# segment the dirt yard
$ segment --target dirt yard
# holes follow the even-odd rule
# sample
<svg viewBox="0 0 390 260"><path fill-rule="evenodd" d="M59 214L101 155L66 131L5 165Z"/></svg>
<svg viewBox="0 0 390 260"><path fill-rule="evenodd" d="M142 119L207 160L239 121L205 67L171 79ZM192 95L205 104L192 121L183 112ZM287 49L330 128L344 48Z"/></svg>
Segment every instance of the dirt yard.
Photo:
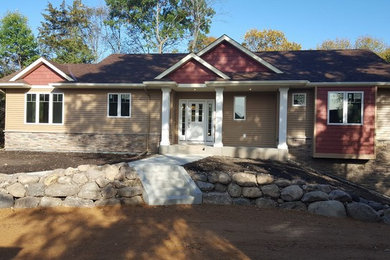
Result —
<svg viewBox="0 0 390 260"><path fill-rule="evenodd" d="M85 209L59 208L35 209L0 209L0 259L318 259L319 255L321 259L390 259L389 225L376 223L365 223L347 219L337 219L311 215L307 213L274 209L259 209L254 207L234 206L202 206L138 207L112 207Z"/></svg>
<svg viewBox="0 0 390 260"><path fill-rule="evenodd" d="M8 174L22 172L29 172L49 170L60 168L76 167L83 164L95 164L99 165L133 161L133 160L142 158L135 155L127 154L108 154L86 153L57 153L49 152L51 153L37 152L11 151L0 150L0 173L4 173Z"/></svg>

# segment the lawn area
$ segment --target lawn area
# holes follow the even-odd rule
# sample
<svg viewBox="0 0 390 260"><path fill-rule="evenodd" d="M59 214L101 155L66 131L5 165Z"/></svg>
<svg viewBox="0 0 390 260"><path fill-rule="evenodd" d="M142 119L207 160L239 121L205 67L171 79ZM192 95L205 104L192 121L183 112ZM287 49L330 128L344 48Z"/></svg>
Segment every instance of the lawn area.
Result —
<svg viewBox="0 0 390 260"><path fill-rule="evenodd" d="M137 159L144 158L133 154L113 154L91 153L68 153L38 152L16 151L10 151L0 150L0 173L4 173L9 174L21 172L30 172L50 170L61 168L76 167L85 164L94 164L98 165L111 164L123 162L129 162Z"/></svg>
<svg viewBox="0 0 390 260"><path fill-rule="evenodd" d="M327 218L303 212L240 206L219 206L204 205L198 206L138 207L76 208L0 209L0 259L172 259L342 259L390 259L390 242L388 238L390 226L378 223L365 223L349 219Z"/></svg>

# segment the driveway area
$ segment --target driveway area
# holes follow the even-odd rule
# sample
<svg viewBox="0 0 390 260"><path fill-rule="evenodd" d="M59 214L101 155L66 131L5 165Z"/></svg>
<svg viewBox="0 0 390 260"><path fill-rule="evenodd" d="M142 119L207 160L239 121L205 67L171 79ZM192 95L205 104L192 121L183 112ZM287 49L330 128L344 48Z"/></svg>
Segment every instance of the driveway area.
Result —
<svg viewBox="0 0 390 260"><path fill-rule="evenodd" d="M172 259L342 259L390 259L390 242L388 238L390 231L390 226L378 223L365 223L348 219L327 218L300 212L239 206L217 206L204 205L198 206L142 207L112 207L85 209L62 208L30 209L0 209L0 259Z"/></svg>

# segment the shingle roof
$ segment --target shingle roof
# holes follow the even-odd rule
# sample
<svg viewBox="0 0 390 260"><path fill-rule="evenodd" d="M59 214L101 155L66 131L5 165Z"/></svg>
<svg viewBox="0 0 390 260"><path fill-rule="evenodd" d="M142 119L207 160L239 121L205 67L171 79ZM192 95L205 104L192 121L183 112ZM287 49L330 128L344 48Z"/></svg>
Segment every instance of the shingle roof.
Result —
<svg viewBox="0 0 390 260"><path fill-rule="evenodd" d="M255 53L257 55L283 72L282 74L259 72L260 73L225 73L233 80L308 80L312 82L364 82L385 81L390 82L390 64L387 63L371 51L363 50L308 50L303 51L263 52ZM78 82L93 83L141 83L144 81L151 81L158 75L176 63L188 54L115 54L109 56L97 64L59 64L52 62L51 63ZM0 79L0 82L6 82L13 77L15 73Z"/></svg>

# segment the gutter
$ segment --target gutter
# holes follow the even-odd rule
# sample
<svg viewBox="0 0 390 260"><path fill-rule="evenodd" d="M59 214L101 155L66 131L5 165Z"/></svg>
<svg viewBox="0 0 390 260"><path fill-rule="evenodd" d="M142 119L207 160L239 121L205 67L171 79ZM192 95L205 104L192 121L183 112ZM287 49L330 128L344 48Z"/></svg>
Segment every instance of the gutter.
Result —
<svg viewBox="0 0 390 260"><path fill-rule="evenodd" d="M145 84L139 83L50 83L49 86L56 88L70 88L68 89L77 88L94 88L92 89L101 88L105 89L130 88L143 88Z"/></svg>
<svg viewBox="0 0 390 260"><path fill-rule="evenodd" d="M8 88L12 88L16 89L14 88L22 89L27 88L31 88L31 85L24 83L0 83L0 88L6 89Z"/></svg>

